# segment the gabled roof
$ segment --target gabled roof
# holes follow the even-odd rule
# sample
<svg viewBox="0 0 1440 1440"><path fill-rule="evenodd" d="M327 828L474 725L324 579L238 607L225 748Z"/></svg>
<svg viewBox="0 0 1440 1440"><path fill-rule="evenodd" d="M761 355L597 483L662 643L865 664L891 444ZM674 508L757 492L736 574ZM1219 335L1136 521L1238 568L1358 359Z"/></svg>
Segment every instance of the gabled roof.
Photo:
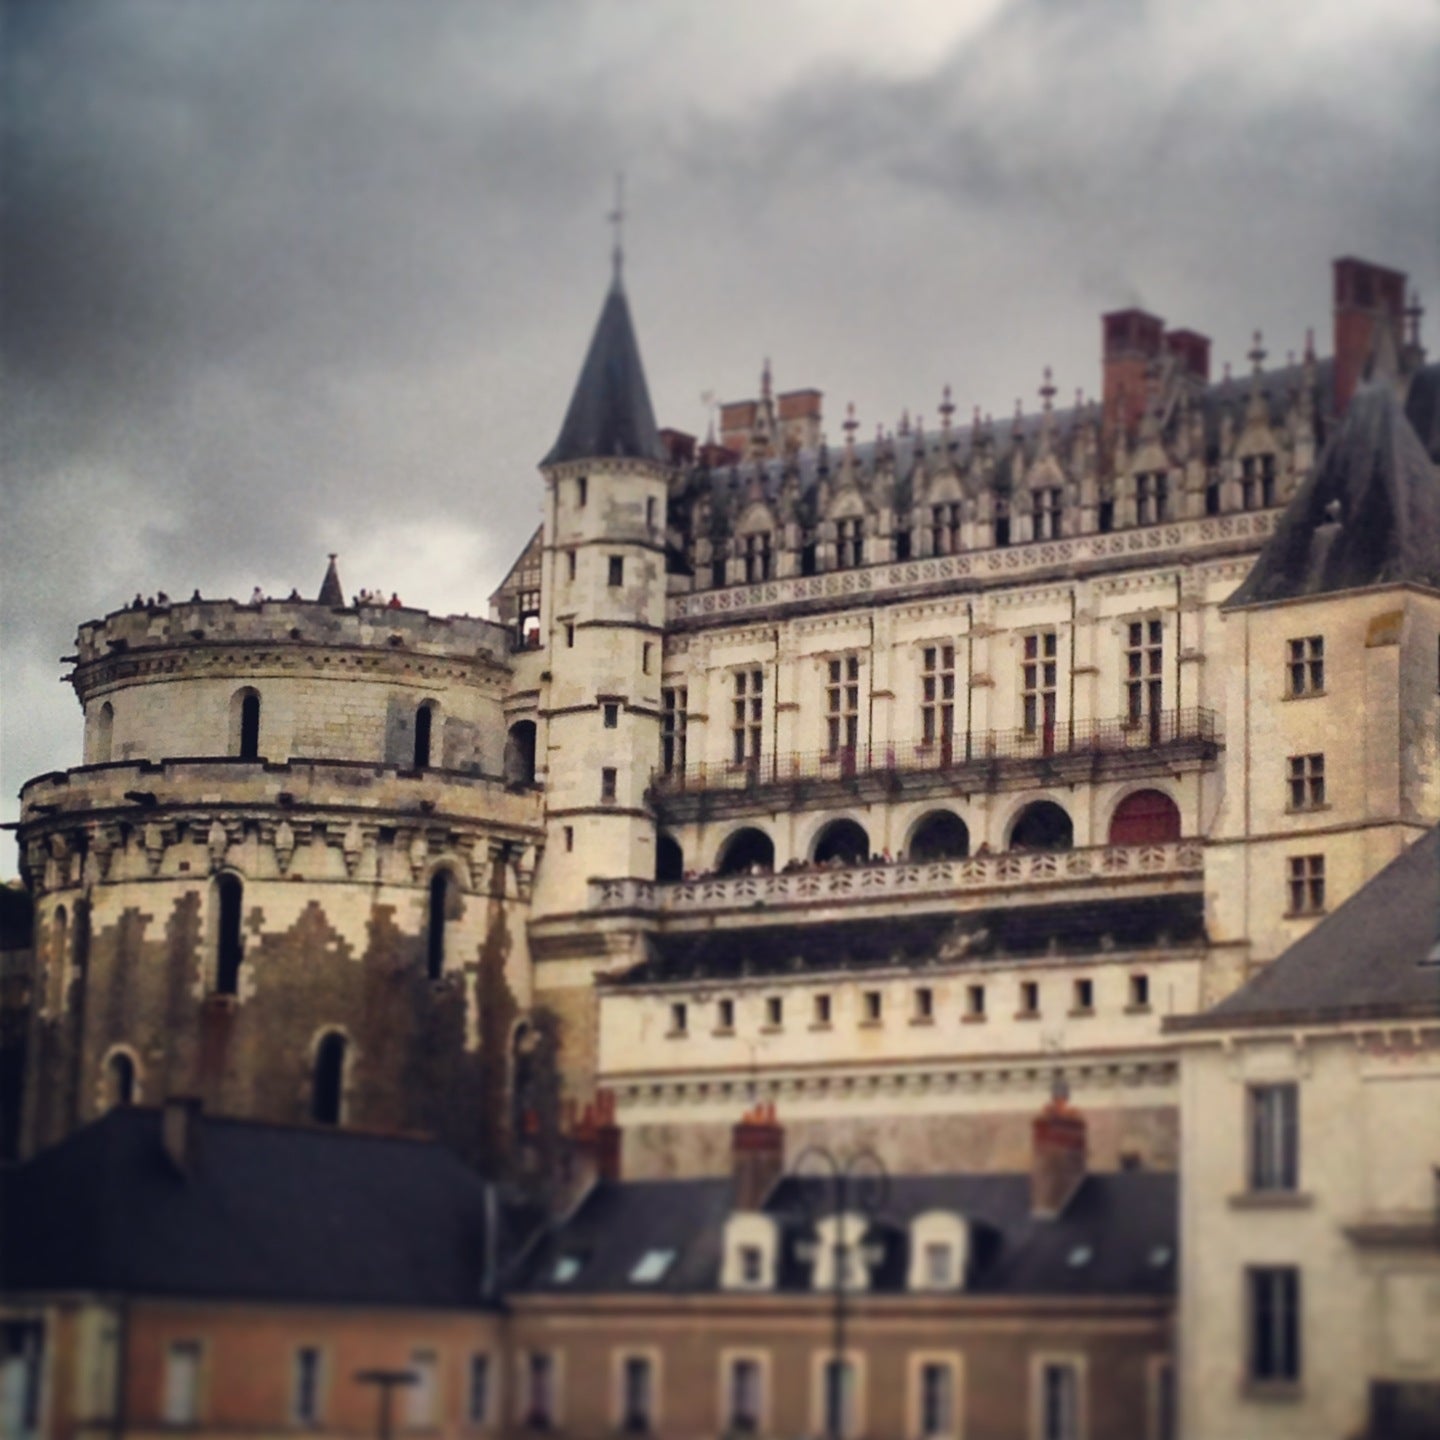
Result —
<svg viewBox="0 0 1440 1440"><path fill-rule="evenodd" d="M1393 380L1378 375L1357 389L1345 417L1323 451L1311 476L1298 488L1245 581L1225 603L1227 607L1271 602L1392 583L1413 583L1440 589L1440 475L1404 411Z"/></svg>
<svg viewBox="0 0 1440 1440"><path fill-rule="evenodd" d="M1428 832L1234 994L1201 1015L1167 1020L1167 1030L1209 1030L1277 1023L1440 1015L1440 964L1430 958L1440 939L1440 830Z"/></svg>
<svg viewBox="0 0 1440 1440"><path fill-rule="evenodd" d="M558 438L541 464L547 466L574 460L620 457L664 461L664 451L659 438L638 347L621 278L617 267Z"/></svg>
<svg viewBox="0 0 1440 1440"><path fill-rule="evenodd" d="M3 1175L4 1226L0 1238L0 1288L9 1292L74 1290L319 1303L467 1307L485 1304L487 1185L448 1151L434 1142L337 1130L291 1127L201 1116L194 1162L187 1174L176 1168L163 1148L159 1109L123 1106Z"/></svg>

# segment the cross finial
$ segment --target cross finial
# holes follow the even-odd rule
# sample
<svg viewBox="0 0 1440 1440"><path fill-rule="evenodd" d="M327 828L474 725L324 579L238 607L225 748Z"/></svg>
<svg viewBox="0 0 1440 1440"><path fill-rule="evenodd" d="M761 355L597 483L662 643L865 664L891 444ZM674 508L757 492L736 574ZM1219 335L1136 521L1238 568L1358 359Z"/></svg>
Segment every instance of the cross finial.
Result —
<svg viewBox="0 0 1440 1440"><path fill-rule="evenodd" d="M618 172L615 178L615 206L606 218L614 228L614 239L612 256L615 280L620 279L623 260L624 182L623 172Z"/></svg>

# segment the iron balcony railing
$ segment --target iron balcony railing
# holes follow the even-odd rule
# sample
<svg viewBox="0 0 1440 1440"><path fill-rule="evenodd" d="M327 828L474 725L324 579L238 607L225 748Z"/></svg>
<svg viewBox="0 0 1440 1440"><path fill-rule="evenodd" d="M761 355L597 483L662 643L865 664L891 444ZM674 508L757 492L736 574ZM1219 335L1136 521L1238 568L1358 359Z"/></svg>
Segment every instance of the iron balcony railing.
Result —
<svg viewBox="0 0 1440 1440"><path fill-rule="evenodd" d="M652 780L653 793L663 796L721 790L740 790L805 780L858 778L904 773L942 772L995 761L1097 756L1151 750L1192 743L1219 743L1219 729L1215 712L1205 707L1150 712L1136 717L1037 725L1033 728L964 732L930 742L871 744L828 751L772 753L735 762L701 762L656 772Z"/></svg>

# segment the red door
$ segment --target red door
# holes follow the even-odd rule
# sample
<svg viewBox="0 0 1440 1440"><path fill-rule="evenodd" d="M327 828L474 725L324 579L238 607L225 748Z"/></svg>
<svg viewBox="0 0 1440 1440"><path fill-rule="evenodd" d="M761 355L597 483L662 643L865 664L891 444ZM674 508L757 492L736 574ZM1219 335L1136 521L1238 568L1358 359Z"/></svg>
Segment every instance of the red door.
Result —
<svg viewBox="0 0 1440 1440"><path fill-rule="evenodd" d="M1109 829L1109 844L1114 845L1129 845L1166 842L1181 838L1181 818L1178 808L1169 796L1157 790L1141 790L1126 797L1115 810Z"/></svg>

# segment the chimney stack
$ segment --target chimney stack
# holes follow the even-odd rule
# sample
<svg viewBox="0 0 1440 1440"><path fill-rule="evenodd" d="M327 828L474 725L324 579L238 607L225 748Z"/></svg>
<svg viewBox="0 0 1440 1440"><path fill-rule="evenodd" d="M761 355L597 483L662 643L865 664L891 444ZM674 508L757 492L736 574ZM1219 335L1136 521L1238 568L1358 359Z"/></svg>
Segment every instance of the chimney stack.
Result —
<svg viewBox="0 0 1440 1440"><path fill-rule="evenodd" d="M732 1158L734 1185L733 1209L744 1211L759 1211L766 1197L784 1170L784 1131L777 1121L774 1103L760 1102L746 1113L732 1130Z"/></svg>
<svg viewBox="0 0 1440 1440"><path fill-rule="evenodd" d="M1106 313L1102 318L1103 425L1106 438L1133 431L1144 416L1152 367L1161 354L1164 341L1164 325L1162 319L1137 308Z"/></svg>
<svg viewBox="0 0 1440 1440"><path fill-rule="evenodd" d="M202 1101L199 1097L173 1096L164 1101L161 1117L161 1142L166 1155L181 1176L190 1175L195 1168L199 1147L199 1133L202 1115Z"/></svg>
<svg viewBox="0 0 1440 1440"><path fill-rule="evenodd" d="M583 1111L579 1119L570 1126L566 1141L562 1181L557 1196L561 1212L568 1210L597 1182L621 1180L622 1132L615 1120L615 1100L613 1090L601 1089Z"/></svg>
<svg viewBox="0 0 1440 1440"><path fill-rule="evenodd" d="M1040 1218L1053 1218L1061 1213L1085 1177L1087 1166L1087 1127L1083 1116L1058 1093L1032 1121L1032 1160L1031 1193L1033 1214Z"/></svg>
<svg viewBox="0 0 1440 1440"><path fill-rule="evenodd" d="M1398 351L1404 334L1406 303L1406 274L1354 257L1344 257L1333 261L1334 299L1334 341L1333 390L1336 415L1344 414L1376 344L1381 323L1389 325Z"/></svg>

